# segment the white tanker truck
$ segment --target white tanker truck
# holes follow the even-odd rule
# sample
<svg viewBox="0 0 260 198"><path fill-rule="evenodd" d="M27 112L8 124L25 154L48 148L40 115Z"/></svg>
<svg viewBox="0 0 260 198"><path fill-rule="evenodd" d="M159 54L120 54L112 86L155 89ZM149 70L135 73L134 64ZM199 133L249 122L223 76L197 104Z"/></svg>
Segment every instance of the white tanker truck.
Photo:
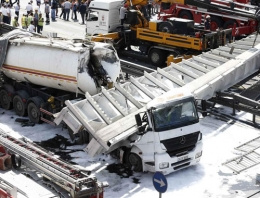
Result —
<svg viewBox="0 0 260 198"><path fill-rule="evenodd" d="M102 86L111 86L116 80L120 73L120 62L115 50L109 44L89 42L80 40L67 40L60 38L49 38L33 35L27 32L18 29L7 32L2 31L8 26L0 24L0 70L1 74L0 95L0 104L3 109L10 109L13 107L17 115L24 116L27 114L31 122L36 123L43 121L48 122L48 114L59 112L64 106L65 100L78 98L87 91L91 94L95 94L99 92Z"/></svg>

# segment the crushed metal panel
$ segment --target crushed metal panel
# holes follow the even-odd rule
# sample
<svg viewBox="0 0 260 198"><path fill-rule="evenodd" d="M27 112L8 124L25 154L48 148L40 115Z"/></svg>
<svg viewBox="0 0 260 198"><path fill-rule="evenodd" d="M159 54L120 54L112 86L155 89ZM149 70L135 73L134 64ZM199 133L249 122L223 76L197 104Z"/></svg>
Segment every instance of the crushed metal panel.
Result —
<svg viewBox="0 0 260 198"><path fill-rule="evenodd" d="M233 172L237 174L254 166L259 164L260 162L260 154L254 151L251 151L247 153L240 156L227 161L221 165L224 165L231 169Z"/></svg>
<svg viewBox="0 0 260 198"><path fill-rule="evenodd" d="M235 148L235 149L240 151L247 152L258 149L259 147L260 149L260 136L258 137L257 137Z"/></svg>

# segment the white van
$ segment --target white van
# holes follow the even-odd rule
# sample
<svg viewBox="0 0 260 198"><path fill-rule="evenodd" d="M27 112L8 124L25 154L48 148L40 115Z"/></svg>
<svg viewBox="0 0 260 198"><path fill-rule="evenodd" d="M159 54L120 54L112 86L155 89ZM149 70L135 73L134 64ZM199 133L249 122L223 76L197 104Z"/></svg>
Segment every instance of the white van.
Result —
<svg viewBox="0 0 260 198"><path fill-rule="evenodd" d="M115 31L118 26L120 26L120 22L119 13L120 7L124 5L124 1L120 0L92 0L89 6L86 24L86 34L89 35L103 34Z"/></svg>

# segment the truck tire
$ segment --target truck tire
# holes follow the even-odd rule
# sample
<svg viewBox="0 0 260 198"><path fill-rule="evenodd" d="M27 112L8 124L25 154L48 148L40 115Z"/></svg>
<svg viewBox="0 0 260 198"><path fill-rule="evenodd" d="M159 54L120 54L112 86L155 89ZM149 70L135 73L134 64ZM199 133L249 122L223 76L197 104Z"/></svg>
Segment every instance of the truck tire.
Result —
<svg viewBox="0 0 260 198"><path fill-rule="evenodd" d="M15 95L13 99L13 105L15 112L18 116L25 116L26 112L26 105L23 101L21 97L22 96L16 95Z"/></svg>
<svg viewBox="0 0 260 198"><path fill-rule="evenodd" d="M40 111L36 104L34 102L30 102L28 105L27 109L28 111L28 116L31 122L36 123L40 123Z"/></svg>
<svg viewBox="0 0 260 198"><path fill-rule="evenodd" d="M142 172L143 171L142 160L138 155L134 153L130 153L128 159L130 164L134 171L138 172Z"/></svg>
<svg viewBox="0 0 260 198"><path fill-rule="evenodd" d="M180 18L186 19L193 20L193 16L191 12L186 10L182 10L179 15L179 19Z"/></svg>
<svg viewBox="0 0 260 198"><path fill-rule="evenodd" d="M222 28L223 26L223 20L219 17L215 16L211 16L211 22L210 27L211 25L210 30L213 31L214 31L218 29L218 28Z"/></svg>
<svg viewBox="0 0 260 198"><path fill-rule="evenodd" d="M174 33L174 27L172 23L165 21L167 22L162 22L159 24L158 31L162 32L173 33Z"/></svg>
<svg viewBox="0 0 260 198"><path fill-rule="evenodd" d="M223 29L233 28L234 24L236 24L236 28L238 26L236 21L232 19L227 21L226 21L223 26Z"/></svg>
<svg viewBox="0 0 260 198"><path fill-rule="evenodd" d="M10 110L12 107L11 99L6 90L2 89L0 92L0 103L3 109Z"/></svg>
<svg viewBox="0 0 260 198"><path fill-rule="evenodd" d="M150 62L154 65L158 67L165 67L166 63L166 58L167 54L163 52L165 51L158 49L152 49L151 51L150 49L149 56Z"/></svg>

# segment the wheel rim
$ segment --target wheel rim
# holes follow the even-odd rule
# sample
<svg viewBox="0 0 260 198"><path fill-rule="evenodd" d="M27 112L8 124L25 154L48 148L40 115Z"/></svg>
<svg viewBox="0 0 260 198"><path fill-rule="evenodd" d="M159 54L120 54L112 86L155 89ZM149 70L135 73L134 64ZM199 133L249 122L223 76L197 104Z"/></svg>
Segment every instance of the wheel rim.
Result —
<svg viewBox="0 0 260 198"><path fill-rule="evenodd" d="M0 101L3 108L5 109L9 109L10 105L10 100L8 95L6 91L4 90L3 90L0 92L1 96Z"/></svg>
<svg viewBox="0 0 260 198"><path fill-rule="evenodd" d="M158 53L152 53L151 58L151 59L153 63L157 63L158 62L160 58Z"/></svg>
<svg viewBox="0 0 260 198"><path fill-rule="evenodd" d="M211 30L214 31L217 29L218 29L218 24L216 22L212 21L211 24Z"/></svg>
<svg viewBox="0 0 260 198"><path fill-rule="evenodd" d="M35 119L39 118L38 117L38 110L37 112L36 108L32 108L30 112L31 112L31 116Z"/></svg>
<svg viewBox="0 0 260 198"><path fill-rule="evenodd" d="M14 104L15 108L19 111L22 111L23 109L23 105L22 101L18 98L15 98L14 100Z"/></svg>

